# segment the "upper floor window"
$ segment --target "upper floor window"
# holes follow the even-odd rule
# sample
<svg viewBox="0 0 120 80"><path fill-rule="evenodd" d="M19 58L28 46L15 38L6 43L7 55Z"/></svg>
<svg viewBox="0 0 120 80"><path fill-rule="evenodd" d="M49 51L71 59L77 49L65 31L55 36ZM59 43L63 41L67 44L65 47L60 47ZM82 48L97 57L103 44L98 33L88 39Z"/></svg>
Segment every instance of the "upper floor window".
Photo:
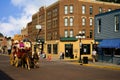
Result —
<svg viewBox="0 0 120 80"><path fill-rule="evenodd" d="M64 21L64 26L68 26L68 18L65 18Z"/></svg>
<svg viewBox="0 0 120 80"><path fill-rule="evenodd" d="M64 7L64 14L68 14L68 6L66 4Z"/></svg>
<svg viewBox="0 0 120 80"><path fill-rule="evenodd" d="M70 17L70 27L71 25L72 27L74 22L73 17Z"/></svg>
<svg viewBox="0 0 120 80"><path fill-rule="evenodd" d="M74 8L73 5L70 5L70 13L73 13Z"/></svg>
<svg viewBox="0 0 120 80"><path fill-rule="evenodd" d="M98 33L101 33L101 19L98 19Z"/></svg>
<svg viewBox="0 0 120 80"><path fill-rule="evenodd" d="M99 13L102 13L102 7L99 7Z"/></svg>
<svg viewBox="0 0 120 80"><path fill-rule="evenodd" d="M86 18L83 17L82 20L82 26L85 26L86 24Z"/></svg>
<svg viewBox="0 0 120 80"><path fill-rule="evenodd" d="M70 37L73 37L73 30L70 30Z"/></svg>
<svg viewBox="0 0 120 80"><path fill-rule="evenodd" d="M94 19L90 18L90 26L94 25L93 24L93 20Z"/></svg>
<svg viewBox="0 0 120 80"><path fill-rule="evenodd" d="M119 15L115 15L115 32L119 31Z"/></svg>
<svg viewBox="0 0 120 80"><path fill-rule="evenodd" d="M51 18L51 14L52 14L50 10L47 14L47 19L50 19Z"/></svg>
<svg viewBox="0 0 120 80"><path fill-rule="evenodd" d="M109 8L108 11L111 11L113 9Z"/></svg>
<svg viewBox="0 0 120 80"><path fill-rule="evenodd" d="M90 15L94 14L93 13L93 6L90 6L89 10L90 8Z"/></svg>
<svg viewBox="0 0 120 80"><path fill-rule="evenodd" d="M68 31L66 29L64 32L64 36L67 37L68 37Z"/></svg>
<svg viewBox="0 0 120 80"><path fill-rule="evenodd" d="M92 36L93 34L93 30L90 30L90 38L94 37Z"/></svg>
<svg viewBox="0 0 120 80"><path fill-rule="evenodd" d="M53 10L53 15L52 13L53 17L58 15L58 9L56 8L54 9Z"/></svg>
<svg viewBox="0 0 120 80"><path fill-rule="evenodd" d="M82 14L85 14L86 9L85 5L82 5Z"/></svg>

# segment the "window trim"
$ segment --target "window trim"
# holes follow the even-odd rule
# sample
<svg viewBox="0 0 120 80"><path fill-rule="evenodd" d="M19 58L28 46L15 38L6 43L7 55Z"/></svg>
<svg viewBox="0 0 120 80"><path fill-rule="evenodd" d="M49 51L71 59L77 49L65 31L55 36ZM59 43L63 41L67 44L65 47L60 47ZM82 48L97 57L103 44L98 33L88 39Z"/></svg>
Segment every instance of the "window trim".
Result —
<svg viewBox="0 0 120 80"><path fill-rule="evenodd" d="M120 16L119 15L115 15L114 18L115 24L114 31L117 32L120 30L119 27L120 29ZM118 19L118 20L117 21L117 19Z"/></svg>
<svg viewBox="0 0 120 80"><path fill-rule="evenodd" d="M84 16L82 19L82 26L85 26L86 24L86 18Z"/></svg>
<svg viewBox="0 0 120 80"><path fill-rule="evenodd" d="M97 23L98 29L98 33L101 33L101 18L100 18L96 21L98 21L98 25Z"/></svg>
<svg viewBox="0 0 120 80"><path fill-rule="evenodd" d="M65 5L64 8L64 14L68 14L68 5Z"/></svg>
<svg viewBox="0 0 120 80"><path fill-rule="evenodd" d="M64 26L68 26L68 18L66 16L64 19Z"/></svg>
<svg viewBox="0 0 120 80"><path fill-rule="evenodd" d="M72 14L74 11L74 6L71 4L69 7L70 11L68 11Z"/></svg>
<svg viewBox="0 0 120 80"><path fill-rule="evenodd" d="M72 17L71 16L69 20L70 22L70 26L73 26L74 24L74 18Z"/></svg>
<svg viewBox="0 0 120 80"><path fill-rule="evenodd" d="M82 14L85 14L86 12L86 6L84 5L82 5Z"/></svg>

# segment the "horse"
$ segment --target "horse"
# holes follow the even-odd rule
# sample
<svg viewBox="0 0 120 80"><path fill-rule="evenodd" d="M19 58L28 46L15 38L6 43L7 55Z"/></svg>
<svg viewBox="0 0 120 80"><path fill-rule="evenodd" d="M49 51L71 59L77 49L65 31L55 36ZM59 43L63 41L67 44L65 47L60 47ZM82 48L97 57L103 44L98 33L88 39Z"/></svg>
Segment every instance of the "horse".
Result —
<svg viewBox="0 0 120 80"><path fill-rule="evenodd" d="M39 62L39 55L35 52L34 54L33 52L32 59L32 63L31 67L35 68L39 68L39 64L38 66Z"/></svg>
<svg viewBox="0 0 120 80"><path fill-rule="evenodd" d="M38 54L36 53L32 54L32 53L31 49L26 49L24 54L23 55L21 59L22 63L22 67L26 67L29 71L31 68L39 68L38 64L39 58Z"/></svg>
<svg viewBox="0 0 120 80"><path fill-rule="evenodd" d="M31 61L32 63L31 59L32 59L31 51L27 50L23 50L22 54L23 52L23 54L21 58L21 64L22 68L25 67L29 70L31 69Z"/></svg>

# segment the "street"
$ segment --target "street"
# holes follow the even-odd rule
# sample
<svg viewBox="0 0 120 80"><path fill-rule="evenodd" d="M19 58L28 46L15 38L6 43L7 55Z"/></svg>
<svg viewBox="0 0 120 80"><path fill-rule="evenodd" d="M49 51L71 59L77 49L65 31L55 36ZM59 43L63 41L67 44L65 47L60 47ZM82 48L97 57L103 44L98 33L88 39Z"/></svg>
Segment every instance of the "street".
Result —
<svg viewBox="0 0 120 80"><path fill-rule="evenodd" d="M19 67L17 68L13 66L12 67L9 63L9 56L6 56L0 55L0 80L120 80L120 75L119 77L120 71L116 70L114 70L99 68L91 67L79 65L69 64L71 62L59 61L47 61L44 59L40 59L40 68L32 69L30 71L24 68Z"/></svg>

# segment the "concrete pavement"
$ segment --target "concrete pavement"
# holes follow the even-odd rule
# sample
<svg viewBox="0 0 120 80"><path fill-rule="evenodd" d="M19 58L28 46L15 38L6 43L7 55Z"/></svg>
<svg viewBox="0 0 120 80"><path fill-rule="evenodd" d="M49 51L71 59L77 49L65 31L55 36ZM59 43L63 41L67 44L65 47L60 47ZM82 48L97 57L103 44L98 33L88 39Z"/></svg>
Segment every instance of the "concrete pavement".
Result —
<svg viewBox="0 0 120 80"><path fill-rule="evenodd" d="M103 68L115 70L120 70L120 65L109 63L101 62L97 61L99 62L95 62L93 63L92 61L88 61L88 64L81 64L83 65L81 66L86 66L99 68ZM81 65L78 61L79 60L75 59L65 58L61 60L57 57L56 56L52 56L52 59L50 60L54 61L58 61L57 60L66 62L70 64L79 65Z"/></svg>

